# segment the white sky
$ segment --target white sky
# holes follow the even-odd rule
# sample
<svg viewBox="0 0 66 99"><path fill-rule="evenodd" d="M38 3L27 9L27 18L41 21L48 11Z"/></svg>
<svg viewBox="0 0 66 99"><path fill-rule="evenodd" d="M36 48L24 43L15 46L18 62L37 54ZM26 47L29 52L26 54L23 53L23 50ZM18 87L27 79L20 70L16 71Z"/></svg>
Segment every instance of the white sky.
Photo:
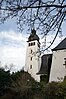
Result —
<svg viewBox="0 0 66 99"><path fill-rule="evenodd" d="M6 64L11 64L12 63L16 66L14 68L18 70L22 68L25 64L26 49L26 45L27 47L26 43L27 45L26 40L27 40L25 36L22 36L22 34L14 32L15 31L11 31L7 32L8 31L4 32L0 32L0 60L2 65L4 66Z"/></svg>

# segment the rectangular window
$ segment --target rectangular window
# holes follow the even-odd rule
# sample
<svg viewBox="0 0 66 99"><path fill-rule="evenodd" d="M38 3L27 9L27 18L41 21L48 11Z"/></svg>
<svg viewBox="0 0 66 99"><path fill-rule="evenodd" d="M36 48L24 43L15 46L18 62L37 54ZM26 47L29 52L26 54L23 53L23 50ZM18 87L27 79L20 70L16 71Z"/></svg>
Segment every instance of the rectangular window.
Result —
<svg viewBox="0 0 66 99"><path fill-rule="evenodd" d="M66 58L63 59L66 60Z"/></svg>
<svg viewBox="0 0 66 99"><path fill-rule="evenodd" d="M31 56L31 60L32 62L32 58Z"/></svg>
<svg viewBox="0 0 66 99"><path fill-rule="evenodd" d="M30 69L32 69L32 65L30 65Z"/></svg>
<svg viewBox="0 0 66 99"><path fill-rule="evenodd" d="M30 42L29 45L30 47Z"/></svg>
<svg viewBox="0 0 66 99"><path fill-rule="evenodd" d="M32 49L31 52L32 54Z"/></svg>
<svg viewBox="0 0 66 99"><path fill-rule="evenodd" d="M35 46L35 41L34 44Z"/></svg>
<svg viewBox="0 0 66 99"><path fill-rule="evenodd" d="M34 43L31 43L31 47L33 44Z"/></svg>
<svg viewBox="0 0 66 99"><path fill-rule="evenodd" d="M65 67L66 69L66 58L64 58L64 64L63 64Z"/></svg>
<svg viewBox="0 0 66 99"><path fill-rule="evenodd" d="M35 45L35 42L31 43L29 43L29 46L31 46Z"/></svg>

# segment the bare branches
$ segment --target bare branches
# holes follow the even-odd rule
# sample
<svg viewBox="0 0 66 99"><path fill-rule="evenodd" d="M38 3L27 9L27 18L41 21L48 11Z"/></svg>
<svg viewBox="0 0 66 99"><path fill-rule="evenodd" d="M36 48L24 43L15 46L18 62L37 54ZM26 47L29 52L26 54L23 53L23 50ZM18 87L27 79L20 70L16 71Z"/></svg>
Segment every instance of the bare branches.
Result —
<svg viewBox="0 0 66 99"><path fill-rule="evenodd" d="M30 6L22 6L24 7L18 6L13 9L14 8L1 8L0 10L4 10L13 11L18 10L27 9L30 8L28 9L33 8L41 8L45 7L50 8L48 7L55 8L53 7L58 8L66 8L66 5L40 5L34 6L28 5Z"/></svg>
<svg viewBox="0 0 66 99"><path fill-rule="evenodd" d="M19 29L23 31L23 29L25 29L29 30L35 27L41 34L43 38L47 36L48 35L49 35L55 31L56 31L56 33L55 37L49 46L50 47L53 43L56 37L57 36L60 29L62 25L62 22L64 22L64 19L66 15L66 0L1 0L0 3L0 22L2 22L2 23L8 19L8 18L12 18L14 17L16 18Z"/></svg>
<svg viewBox="0 0 66 99"><path fill-rule="evenodd" d="M51 46L54 42L57 36L62 24L63 20L65 16L65 15L66 14L62 15L61 21L58 27L58 29L54 38L50 45L45 49L40 51L44 51L51 47Z"/></svg>

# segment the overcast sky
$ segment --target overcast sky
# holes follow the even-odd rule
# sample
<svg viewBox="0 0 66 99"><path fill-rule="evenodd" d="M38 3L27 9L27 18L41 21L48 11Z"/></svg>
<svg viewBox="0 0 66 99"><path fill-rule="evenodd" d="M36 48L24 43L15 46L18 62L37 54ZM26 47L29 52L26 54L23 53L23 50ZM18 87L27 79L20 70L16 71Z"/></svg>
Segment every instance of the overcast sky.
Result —
<svg viewBox="0 0 66 99"><path fill-rule="evenodd" d="M7 64L8 65L12 63L16 66L14 68L15 72L16 70L20 70L25 64L26 49L27 45L26 46L27 42L26 44L27 38L27 36L26 35L19 32L17 28L17 26L15 20L7 20L9 21L5 22L5 24L1 24L0 27L0 59L2 66L6 65Z"/></svg>
<svg viewBox="0 0 66 99"><path fill-rule="evenodd" d="M8 20L4 23L6 24L1 24L0 27L0 59L1 63L3 66L7 64L9 65L9 64L13 63L15 65L14 70L17 71L15 70L20 70L25 64L26 51L27 43L28 42L26 42L28 38L27 39L28 35L24 32L25 33L20 33L17 28L16 22L13 18L12 20ZM66 26L64 23L63 30L63 36L66 36L66 28L65 30ZM55 45L59 43L61 39L57 38L56 42L53 44ZM52 37L53 36L49 36L48 39L51 39Z"/></svg>

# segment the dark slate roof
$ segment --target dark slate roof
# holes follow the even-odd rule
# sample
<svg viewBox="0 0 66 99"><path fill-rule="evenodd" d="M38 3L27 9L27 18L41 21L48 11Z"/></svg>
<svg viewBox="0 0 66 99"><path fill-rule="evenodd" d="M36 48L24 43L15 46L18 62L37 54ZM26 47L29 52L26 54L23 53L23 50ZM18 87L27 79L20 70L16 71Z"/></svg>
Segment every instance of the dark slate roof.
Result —
<svg viewBox="0 0 66 99"><path fill-rule="evenodd" d="M60 42L54 49L51 50L53 51L66 49L66 38Z"/></svg>
<svg viewBox="0 0 66 99"><path fill-rule="evenodd" d="M36 35L36 30L34 28L31 32L31 33L28 39L28 43L30 41L37 40L39 43L39 38L37 34Z"/></svg>
<svg viewBox="0 0 66 99"><path fill-rule="evenodd" d="M36 74L48 74L49 71L48 70L50 67L52 58L52 54L46 54L42 56L41 59L41 66L40 71ZM49 63L50 60L50 65Z"/></svg>

